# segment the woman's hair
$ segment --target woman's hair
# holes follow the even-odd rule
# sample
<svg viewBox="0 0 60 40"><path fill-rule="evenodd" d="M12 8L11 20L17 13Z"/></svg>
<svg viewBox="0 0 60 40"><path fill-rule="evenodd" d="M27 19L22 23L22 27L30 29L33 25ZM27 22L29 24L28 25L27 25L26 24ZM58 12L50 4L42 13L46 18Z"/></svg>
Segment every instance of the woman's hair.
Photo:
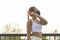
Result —
<svg viewBox="0 0 60 40"><path fill-rule="evenodd" d="M29 8L30 13L31 12L34 12L40 15L40 11L35 7L33 6Z"/></svg>
<svg viewBox="0 0 60 40"><path fill-rule="evenodd" d="M33 6L29 8L30 13L31 12L34 12L38 14L39 15L40 15L40 11L35 7ZM28 18L29 20L29 15Z"/></svg>

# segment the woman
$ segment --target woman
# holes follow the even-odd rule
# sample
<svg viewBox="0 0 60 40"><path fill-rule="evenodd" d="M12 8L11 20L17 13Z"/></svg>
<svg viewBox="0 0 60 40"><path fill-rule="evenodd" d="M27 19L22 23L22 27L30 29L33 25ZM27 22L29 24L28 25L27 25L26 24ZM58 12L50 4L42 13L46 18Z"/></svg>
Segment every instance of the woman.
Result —
<svg viewBox="0 0 60 40"><path fill-rule="evenodd" d="M27 21L27 40L42 40L42 25L46 25L47 24L47 21L43 17L40 16L40 11L36 7L30 7L28 11L28 21ZM29 16L31 16L32 17L32 19L29 19ZM32 36L29 35L32 34ZM39 18L37 19L37 18ZM38 19L40 19L38 20Z"/></svg>

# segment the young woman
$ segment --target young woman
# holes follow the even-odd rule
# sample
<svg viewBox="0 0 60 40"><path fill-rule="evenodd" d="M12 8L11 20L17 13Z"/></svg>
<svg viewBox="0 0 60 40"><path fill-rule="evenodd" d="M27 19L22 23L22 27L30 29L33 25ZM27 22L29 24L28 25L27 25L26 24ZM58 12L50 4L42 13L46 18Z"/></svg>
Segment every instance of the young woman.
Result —
<svg viewBox="0 0 60 40"><path fill-rule="evenodd" d="M36 7L30 7L28 11L28 21L27 21L27 40L42 40L42 25L46 25L47 24L47 21L43 17L40 16L40 11ZM32 19L29 19L29 16L31 16L32 17ZM29 35L32 34L32 36ZM37 18L39 18L37 19ZM38 19L40 19L38 20Z"/></svg>

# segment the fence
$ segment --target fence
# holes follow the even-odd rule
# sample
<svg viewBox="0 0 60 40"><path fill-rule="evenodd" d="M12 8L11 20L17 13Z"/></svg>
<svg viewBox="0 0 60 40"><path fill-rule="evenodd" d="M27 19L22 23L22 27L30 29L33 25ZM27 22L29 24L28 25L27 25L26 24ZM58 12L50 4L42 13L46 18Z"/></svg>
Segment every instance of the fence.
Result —
<svg viewBox="0 0 60 40"><path fill-rule="evenodd" d="M0 40L26 40L27 36L27 34L0 34ZM41 35L44 35L42 36L42 40L60 40L60 34L45 34L47 33Z"/></svg>

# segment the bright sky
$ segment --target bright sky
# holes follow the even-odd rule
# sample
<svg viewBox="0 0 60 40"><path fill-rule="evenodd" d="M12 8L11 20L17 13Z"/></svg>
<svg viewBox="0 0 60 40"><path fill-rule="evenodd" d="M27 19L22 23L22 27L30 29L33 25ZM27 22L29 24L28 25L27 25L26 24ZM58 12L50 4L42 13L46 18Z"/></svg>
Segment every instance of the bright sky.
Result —
<svg viewBox="0 0 60 40"><path fill-rule="evenodd" d="M48 22L48 24L47 25L42 27L42 32L45 33L53 33L53 32L56 28L60 34L60 17L59 19L60 15L60 0L0 0L0 33L3 31L4 27L4 25L10 23L14 24L17 23L21 25L19 26L23 26L21 28L23 29L23 33L27 32L26 31L26 27L27 15L26 16L28 8L32 6L36 6L41 12L41 16L45 18Z"/></svg>

